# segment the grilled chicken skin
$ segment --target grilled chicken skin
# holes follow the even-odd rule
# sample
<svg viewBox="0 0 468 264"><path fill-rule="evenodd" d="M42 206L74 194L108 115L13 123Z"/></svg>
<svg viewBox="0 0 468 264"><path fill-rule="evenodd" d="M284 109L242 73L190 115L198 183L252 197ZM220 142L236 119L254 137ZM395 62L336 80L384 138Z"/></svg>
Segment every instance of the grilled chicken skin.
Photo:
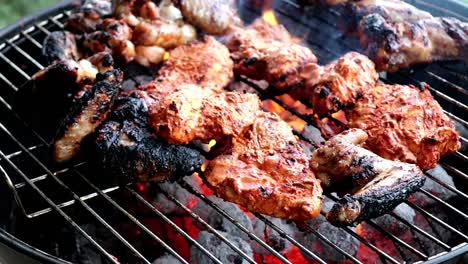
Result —
<svg viewBox="0 0 468 264"><path fill-rule="evenodd" d="M226 149L223 155L217 157L209 162L205 175L206 180L217 196L245 207L251 211L287 219L304 220L316 217L320 210L322 190L318 181L310 169L307 156L299 144L290 127L275 114L260 111L252 125L241 135L232 139L231 147Z"/></svg>
<svg viewBox="0 0 468 264"><path fill-rule="evenodd" d="M69 59L74 60L78 60L80 56L78 50L75 35L67 31L56 31L53 32L45 38L43 45L42 53L45 57L48 65L49 65L55 62Z"/></svg>
<svg viewBox="0 0 468 264"><path fill-rule="evenodd" d="M327 218L333 225L348 225L359 222L361 220L379 216L391 210L424 184L425 178L423 173L416 165L385 159L360 146L367 140L367 134L361 129L350 129L328 140L325 145L316 150L312 155L310 166L325 187L334 191L351 192L340 199L327 214Z"/></svg>
<svg viewBox="0 0 468 264"><path fill-rule="evenodd" d="M93 153L91 161L103 169L104 174L111 178L118 184L125 184L129 182L138 182L174 180L200 170L203 158L198 151L179 145L171 145L157 138L148 126L148 111L146 94L142 92L136 92L117 101L118 107L111 113L107 119L97 130L96 135L92 143L90 153Z"/></svg>
<svg viewBox="0 0 468 264"><path fill-rule="evenodd" d="M54 161L61 163L68 161L75 157L80 151L83 140L95 131L95 130L106 118L111 109L114 100L120 89L120 83L123 79L123 73L119 70L114 70L109 73L98 76L98 80L94 86L88 90L81 96L75 100L69 112L63 121L59 129L52 148Z"/></svg>
<svg viewBox="0 0 468 264"><path fill-rule="evenodd" d="M292 37L286 29L281 25L274 26L261 19L257 19L247 28L236 28L231 35L227 37L226 44L230 51L235 65L234 72L239 75L244 75L253 79L263 79L267 81L276 88L282 90L297 86L302 86L307 78L309 78L309 71L314 71L317 67L316 63L317 59L310 49L299 44L299 40Z"/></svg>
<svg viewBox="0 0 468 264"><path fill-rule="evenodd" d="M459 59L468 60L468 23L463 22L455 18L443 18L435 17L418 20L410 22L406 21L400 22L388 22L383 16L376 14L372 14L363 18L359 23L358 32L361 46L369 57L375 62L378 69L392 72L418 64L441 60L448 60Z"/></svg>

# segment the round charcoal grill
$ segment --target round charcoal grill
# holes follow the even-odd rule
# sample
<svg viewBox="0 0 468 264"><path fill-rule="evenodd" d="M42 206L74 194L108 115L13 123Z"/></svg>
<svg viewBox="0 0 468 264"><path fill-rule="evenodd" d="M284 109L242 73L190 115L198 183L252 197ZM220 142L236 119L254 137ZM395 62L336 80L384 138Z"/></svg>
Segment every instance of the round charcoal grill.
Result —
<svg viewBox="0 0 468 264"><path fill-rule="evenodd" d="M461 136L462 148L457 152L442 159L438 169L427 171L427 184L395 210L384 216L363 222L356 227L336 228L318 220L302 223L288 223L258 214L244 213L209 197L209 190L201 181L185 177L178 182L164 185L145 185L109 186L98 182L100 175L84 161L79 160L67 165L55 165L49 158L48 147L52 134L43 128L30 126L15 113L13 106L14 93L37 71L44 68L45 62L41 55L42 41L52 31L60 30L76 3L65 1L32 16L24 19L0 31L0 207L3 212L0 217L0 241L12 249L44 262L61 263L151 263L156 259L166 258L167 263L209 260L215 263L223 263L216 248L231 252L227 259L233 263L300 263L304 262L387 263L419 262L436 263L452 259L462 262L461 256L468 251L468 174L468 139L468 89L468 66L461 62L448 62L436 63L393 74L380 74L384 83L429 84L431 93L453 120ZM294 35L301 36L318 57L321 64L325 64L352 50L359 50L356 40L344 37L335 27L341 9L302 8L294 1L281 0L273 2L272 7L279 19ZM237 82L247 85L266 102L280 106L292 117L308 122L305 131L296 133L303 142L313 147L319 144L317 133L308 117L281 97L271 94L248 80L238 77ZM453 16L463 20L468 19L468 7L450 1L414 0L409 2L438 16ZM263 6L259 1L237 1L238 12L247 23L258 17ZM154 72L131 65L125 71L129 82L139 83ZM219 242L219 247L209 247L201 238L202 229ZM213 217L227 223L231 233L219 227ZM245 249L232 234L237 234L255 253ZM248 215L252 225L239 220L239 214ZM325 201L336 200L335 195L327 194ZM265 232L254 231L260 224ZM159 196L158 201L147 197ZM202 256L194 261L193 256ZM202 213L207 209L211 214Z"/></svg>

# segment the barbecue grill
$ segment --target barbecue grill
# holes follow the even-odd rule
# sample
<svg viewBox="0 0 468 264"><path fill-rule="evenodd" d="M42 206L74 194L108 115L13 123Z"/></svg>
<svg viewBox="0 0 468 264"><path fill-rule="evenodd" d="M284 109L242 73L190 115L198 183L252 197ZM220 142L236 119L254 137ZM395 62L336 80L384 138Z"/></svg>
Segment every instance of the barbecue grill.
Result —
<svg viewBox="0 0 468 264"><path fill-rule="evenodd" d="M404 202L401 210L396 210L380 218L366 221L355 228L325 228L316 221L301 223L289 223L261 215L236 211L209 197L209 192L199 179L184 178L172 185L176 191L164 185L142 185L110 186L100 182L96 171L85 161L80 160L64 165L55 165L49 158L48 146L52 135L46 128L33 126L22 120L13 109L13 94L37 71L44 68L45 63L41 55L42 41L51 31L60 30L76 3L71 1L65 1L25 19L0 31L0 192L1 224L0 241L12 248L44 262L61 263L75 262L90 263L150 263L164 255L168 264L176 260L186 264L195 255L200 255L216 263L222 263L215 251L201 240L200 230L207 230L219 244L219 248L233 252L232 263L284 263L342 261L346 263L380 262L385 263L419 262L436 263L458 258L468 251L468 176L466 172L468 165L467 147L468 143L468 89L467 64L460 62L441 62L393 74L381 74L381 81L388 83L429 84L431 93L452 119L461 135L462 150L442 159L438 169L426 172L428 184ZM323 65L351 50L359 50L357 41L342 35L335 25L341 9L302 8L298 2L284 0L273 3L271 7L282 24L311 47ZM255 82L237 76L236 81L248 86L264 100L281 107L288 115L307 122L306 129L296 133L300 139L313 147L319 145L317 130L312 127L310 118L288 102ZM444 2L415 0L408 2L435 15L453 16L465 21L468 16L468 7L449 1ZM260 15L264 5L258 1L237 2L240 16L248 23ZM213 224L213 214L227 224L255 250L253 255L228 234ZM139 83L154 72L130 66L127 70L128 82ZM238 214L248 215L254 226L262 225L274 239L239 220ZM178 210L168 210L149 199L155 193L163 198L161 200ZM197 210L198 205L213 213L204 214ZM335 194L327 194L326 200L336 200ZM190 203L180 197L182 192L189 198ZM340 259L330 259L329 255L339 255ZM354 243L357 247L349 247L348 243Z"/></svg>

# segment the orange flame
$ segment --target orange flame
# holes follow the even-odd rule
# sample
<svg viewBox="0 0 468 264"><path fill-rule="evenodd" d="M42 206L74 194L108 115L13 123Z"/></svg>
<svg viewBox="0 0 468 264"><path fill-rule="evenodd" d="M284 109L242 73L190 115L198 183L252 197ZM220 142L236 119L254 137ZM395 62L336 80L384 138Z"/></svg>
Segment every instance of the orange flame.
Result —
<svg viewBox="0 0 468 264"><path fill-rule="evenodd" d="M278 25L279 23L272 9L267 9L269 10L264 10L262 13L262 18L268 23L272 25Z"/></svg>
<svg viewBox="0 0 468 264"><path fill-rule="evenodd" d="M170 55L170 53L166 51L165 51L163 55L163 59L164 61L168 59Z"/></svg>

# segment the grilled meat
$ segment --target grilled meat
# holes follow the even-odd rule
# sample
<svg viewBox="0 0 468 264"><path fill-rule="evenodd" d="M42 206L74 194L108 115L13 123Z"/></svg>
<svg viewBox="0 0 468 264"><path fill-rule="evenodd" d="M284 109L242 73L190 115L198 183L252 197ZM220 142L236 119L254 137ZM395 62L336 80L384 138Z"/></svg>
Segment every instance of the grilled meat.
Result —
<svg viewBox="0 0 468 264"><path fill-rule="evenodd" d="M235 73L239 75L244 75L253 79L263 79L267 81L275 87L281 90L297 86L302 86L307 79L310 79L310 71L314 72L317 67L316 63L317 59L310 49L299 44L299 40L292 37L286 29L280 25L274 26L266 22L262 19L257 19L249 28L238 28L226 39L226 44L231 53L231 56L235 64L234 69Z"/></svg>
<svg viewBox="0 0 468 264"><path fill-rule="evenodd" d="M114 70L99 77L97 81L92 88L86 91L82 96L75 100L69 112L64 119L55 139L53 147L53 159L57 162L65 162L70 160L78 154L80 150L82 141L88 136L93 133L98 126L104 121L111 109L113 101L117 94L120 88L120 83L123 79L123 74L118 70Z"/></svg>
<svg viewBox="0 0 468 264"><path fill-rule="evenodd" d="M103 169L104 173L118 183L125 184L129 182L156 181L174 180L199 170L202 163L203 159L198 151L182 146L170 145L156 138L148 126L148 119L147 106L144 93L134 93L119 101L119 106L110 114L107 120L99 128L93 144L91 153L95 153L91 160Z"/></svg>
<svg viewBox="0 0 468 264"><path fill-rule="evenodd" d="M223 155L217 157L209 162L205 176L208 183L218 196L229 201L237 203L245 207L250 211L257 212L277 217L298 220L304 220L314 218L320 211L321 198L322 190L319 183L310 169L307 156L299 144L290 127L275 114L258 112L254 123L239 136L233 138L231 147L227 149Z"/></svg>
<svg viewBox="0 0 468 264"><path fill-rule="evenodd" d="M378 69L392 72L421 63L426 63L438 60L444 60L459 59L468 60L468 24L457 19L453 18L429 18L418 20L411 22L406 21L400 22L389 22L383 16L376 14L372 14L365 17L360 21L358 29L361 46L372 60L375 62Z"/></svg>
<svg viewBox="0 0 468 264"><path fill-rule="evenodd" d="M257 96L253 94L242 94L234 92L215 91L209 88L201 89L196 85L185 85L164 98L158 111L151 114L151 126L155 129L156 133L172 144L186 144L193 140L201 140L206 142L212 139L219 140L228 136L236 136L242 133L247 126L251 125L260 106L260 102Z"/></svg>
<svg viewBox="0 0 468 264"><path fill-rule="evenodd" d="M345 6L343 14L344 16L340 22L340 26L346 32L350 34L357 34L356 30L361 20L368 15L375 14L379 15L384 18L388 22L394 23L407 22L413 22L424 19L432 18L431 14L415 7L401 0L366 0L362 1L346 1L348 2Z"/></svg>
<svg viewBox="0 0 468 264"><path fill-rule="evenodd" d="M460 146L459 137L452 122L426 88L417 88L413 86L399 85L379 85L366 90L360 99L356 101L355 106L345 113L348 120L348 127L364 129L369 135L369 139L366 143L366 147L384 158L417 164L422 169L433 168L442 156L456 151Z"/></svg>
<svg viewBox="0 0 468 264"><path fill-rule="evenodd" d="M79 34L96 31L99 26L102 22L102 18L110 15L113 13L111 0L85 0L76 12L72 13L68 19L64 28L74 33L78 33Z"/></svg>
<svg viewBox="0 0 468 264"><path fill-rule="evenodd" d="M237 15L233 6L233 1L229 0L214 0L210 1L198 0L182 0L178 1L180 9L185 19L208 34L220 35L226 33L234 24L240 24L240 19Z"/></svg>
<svg viewBox="0 0 468 264"><path fill-rule="evenodd" d="M384 159L360 146L367 140L367 134L361 129L350 129L328 140L325 144L313 153L310 163L311 168L321 181L322 185L334 191L340 191L351 192L340 199L327 214L327 218L333 225L349 225L365 219L377 217L390 211L410 195L422 186L425 180L423 172L415 165Z"/></svg>
<svg viewBox="0 0 468 264"><path fill-rule="evenodd" d="M321 117L326 116L339 111L353 107L356 101L363 96L368 89L376 86L379 76L375 70L374 63L365 56L355 52L349 52L334 62L322 68L318 68L314 78L307 80L306 86L311 88L298 87L290 91L289 94L296 99L309 102L312 106L314 113Z"/></svg>
<svg viewBox="0 0 468 264"><path fill-rule="evenodd" d="M68 60L78 60L80 56L77 47L75 36L71 33L67 31L55 31L46 37L43 44L43 48L42 53L45 57L48 65L49 65L57 61Z"/></svg>

